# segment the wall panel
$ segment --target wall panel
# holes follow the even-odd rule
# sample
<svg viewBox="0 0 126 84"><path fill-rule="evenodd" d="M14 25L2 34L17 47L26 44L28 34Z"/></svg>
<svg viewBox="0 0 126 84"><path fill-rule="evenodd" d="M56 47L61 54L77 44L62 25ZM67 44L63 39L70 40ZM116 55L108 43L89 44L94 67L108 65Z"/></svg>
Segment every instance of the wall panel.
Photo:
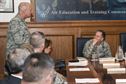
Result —
<svg viewBox="0 0 126 84"><path fill-rule="evenodd" d="M73 38L75 36L69 36L65 35L67 36L48 36L46 37L52 40L52 44L54 44L52 46L53 50L51 56L55 59L65 59L66 60L74 58L73 57L73 53L74 55L73 50L73 44L74 46L73 41L74 43Z"/></svg>

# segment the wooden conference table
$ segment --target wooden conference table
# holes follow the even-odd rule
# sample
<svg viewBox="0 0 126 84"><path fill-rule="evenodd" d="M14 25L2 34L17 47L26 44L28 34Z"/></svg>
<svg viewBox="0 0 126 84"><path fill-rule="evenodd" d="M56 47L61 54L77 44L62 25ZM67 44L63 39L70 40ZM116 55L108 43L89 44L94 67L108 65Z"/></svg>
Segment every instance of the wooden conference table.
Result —
<svg viewBox="0 0 126 84"><path fill-rule="evenodd" d="M108 74L107 71L108 68L104 68L102 63L101 63L98 61L89 61L88 59L88 65L84 66L73 66L69 65L69 61L66 62L66 68L67 78L68 84L126 84L126 83L117 83L115 82L117 78L118 79L126 79L126 75L126 71L124 71L125 73L120 73L122 72L118 73L114 73ZM114 63L121 64L117 67L114 67L116 71L116 68L121 68L125 69L126 68L126 64L125 61L121 61L123 62L117 62L119 63L115 62L112 63ZM89 80L89 82L83 83L77 83L76 79L77 80L78 79L85 79ZM71 71L69 70L74 68L84 68L88 70L80 71ZM100 81L98 82L92 82L91 83L92 79L97 79ZM74 63L76 63L75 61ZM114 64L113 66L115 66ZM88 69L89 67L89 71Z"/></svg>

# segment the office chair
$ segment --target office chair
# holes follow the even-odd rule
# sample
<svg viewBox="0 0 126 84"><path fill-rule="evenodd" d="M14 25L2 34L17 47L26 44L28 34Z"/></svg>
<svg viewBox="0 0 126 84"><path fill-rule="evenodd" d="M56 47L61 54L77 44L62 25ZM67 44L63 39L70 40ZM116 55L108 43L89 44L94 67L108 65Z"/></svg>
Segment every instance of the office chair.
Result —
<svg viewBox="0 0 126 84"><path fill-rule="evenodd" d="M126 32L122 32L124 33L120 33L120 45L121 45L124 52L126 52Z"/></svg>
<svg viewBox="0 0 126 84"><path fill-rule="evenodd" d="M89 38L85 37L87 38L77 38L76 41L76 52L77 50L76 56L81 57L83 57L83 52L82 54L84 46L87 41L91 39L92 38L87 37Z"/></svg>
<svg viewBox="0 0 126 84"><path fill-rule="evenodd" d="M59 60L55 60L55 70L61 74L65 76L66 76L66 70L65 66L66 68L65 60L63 59L57 59Z"/></svg>

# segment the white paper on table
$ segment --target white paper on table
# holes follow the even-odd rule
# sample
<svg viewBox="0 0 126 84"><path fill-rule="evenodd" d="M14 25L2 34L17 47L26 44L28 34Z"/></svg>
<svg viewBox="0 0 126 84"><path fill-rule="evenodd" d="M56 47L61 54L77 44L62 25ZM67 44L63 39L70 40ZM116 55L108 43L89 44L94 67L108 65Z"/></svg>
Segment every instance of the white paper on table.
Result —
<svg viewBox="0 0 126 84"><path fill-rule="evenodd" d="M126 79L116 79L116 84L126 84Z"/></svg>
<svg viewBox="0 0 126 84"><path fill-rule="evenodd" d="M99 83L100 82L98 78L76 78L75 81L77 83Z"/></svg>
<svg viewBox="0 0 126 84"><path fill-rule="evenodd" d="M126 69L124 68L108 68L107 71L108 74L117 74L126 73Z"/></svg>
<svg viewBox="0 0 126 84"><path fill-rule="evenodd" d="M103 68L120 68L120 63L103 63Z"/></svg>
<svg viewBox="0 0 126 84"><path fill-rule="evenodd" d="M88 61L86 58L82 57L78 57L76 58L80 61Z"/></svg>
<svg viewBox="0 0 126 84"><path fill-rule="evenodd" d="M78 62L68 62L68 66L87 66L88 64L88 62L86 61L80 61Z"/></svg>
<svg viewBox="0 0 126 84"><path fill-rule="evenodd" d="M90 69L88 68L69 68L69 71L90 71Z"/></svg>
<svg viewBox="0 0 126 84"><path fill-rule="evenodd" d="M100 58L99 61L101 63L110 63L108 62L113 63L115 62L115 58L113 57L109 57L107 58Z"/></svg>

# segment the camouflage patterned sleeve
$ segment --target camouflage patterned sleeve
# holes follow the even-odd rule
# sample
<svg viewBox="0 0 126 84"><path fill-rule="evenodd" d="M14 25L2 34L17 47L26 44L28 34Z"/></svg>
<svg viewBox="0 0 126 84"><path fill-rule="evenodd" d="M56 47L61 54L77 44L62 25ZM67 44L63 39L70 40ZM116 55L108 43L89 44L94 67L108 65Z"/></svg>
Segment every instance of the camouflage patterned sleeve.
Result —
<svg viewBox="0 0 126 84"><path fill-rule="evenodd" d="M28 43L29 41L29 30L28 32L27 28L26 24L25 26L23 22L19 22L19 21L14 20L10 22L10 32L12 36L15 43L15 44L19 45L23 43Z"/></svg>
<svg viewBox="0 0 126 84"><path fill-rule="evenodd" d="M55 71L55 75L54 79L53 84L67 84L66 78L62 75Z"/></svg>
<svg viewBox="0 0 126 84"><path fill-rule="evenodd" d="M90 58L92 54L92 50L94 49L94 45L92 44L92 40L89 40L85 45L83 49L83 56L87 58Z"/></svg>
<svg viewBox="0 0 126 84"><path fill-rule="evenodd" d="M110 48L109 44L104 41L98 46L93 45L91 40L89 41L85 44L84 50L83 48L83 53L84 57L89 58L91 58L92 54L95 53L96 53L98 57L111 57L111 55L112 57Z"/></svg>
<svg viewBox="0 0 126 84"><path fill-rule="evenodd" d="M104 52L102 54L101 52L99 56L102 57L112 57L111 51L110 47L108 43L104 42L103 47L103 49L100 49Z"/></svg>

